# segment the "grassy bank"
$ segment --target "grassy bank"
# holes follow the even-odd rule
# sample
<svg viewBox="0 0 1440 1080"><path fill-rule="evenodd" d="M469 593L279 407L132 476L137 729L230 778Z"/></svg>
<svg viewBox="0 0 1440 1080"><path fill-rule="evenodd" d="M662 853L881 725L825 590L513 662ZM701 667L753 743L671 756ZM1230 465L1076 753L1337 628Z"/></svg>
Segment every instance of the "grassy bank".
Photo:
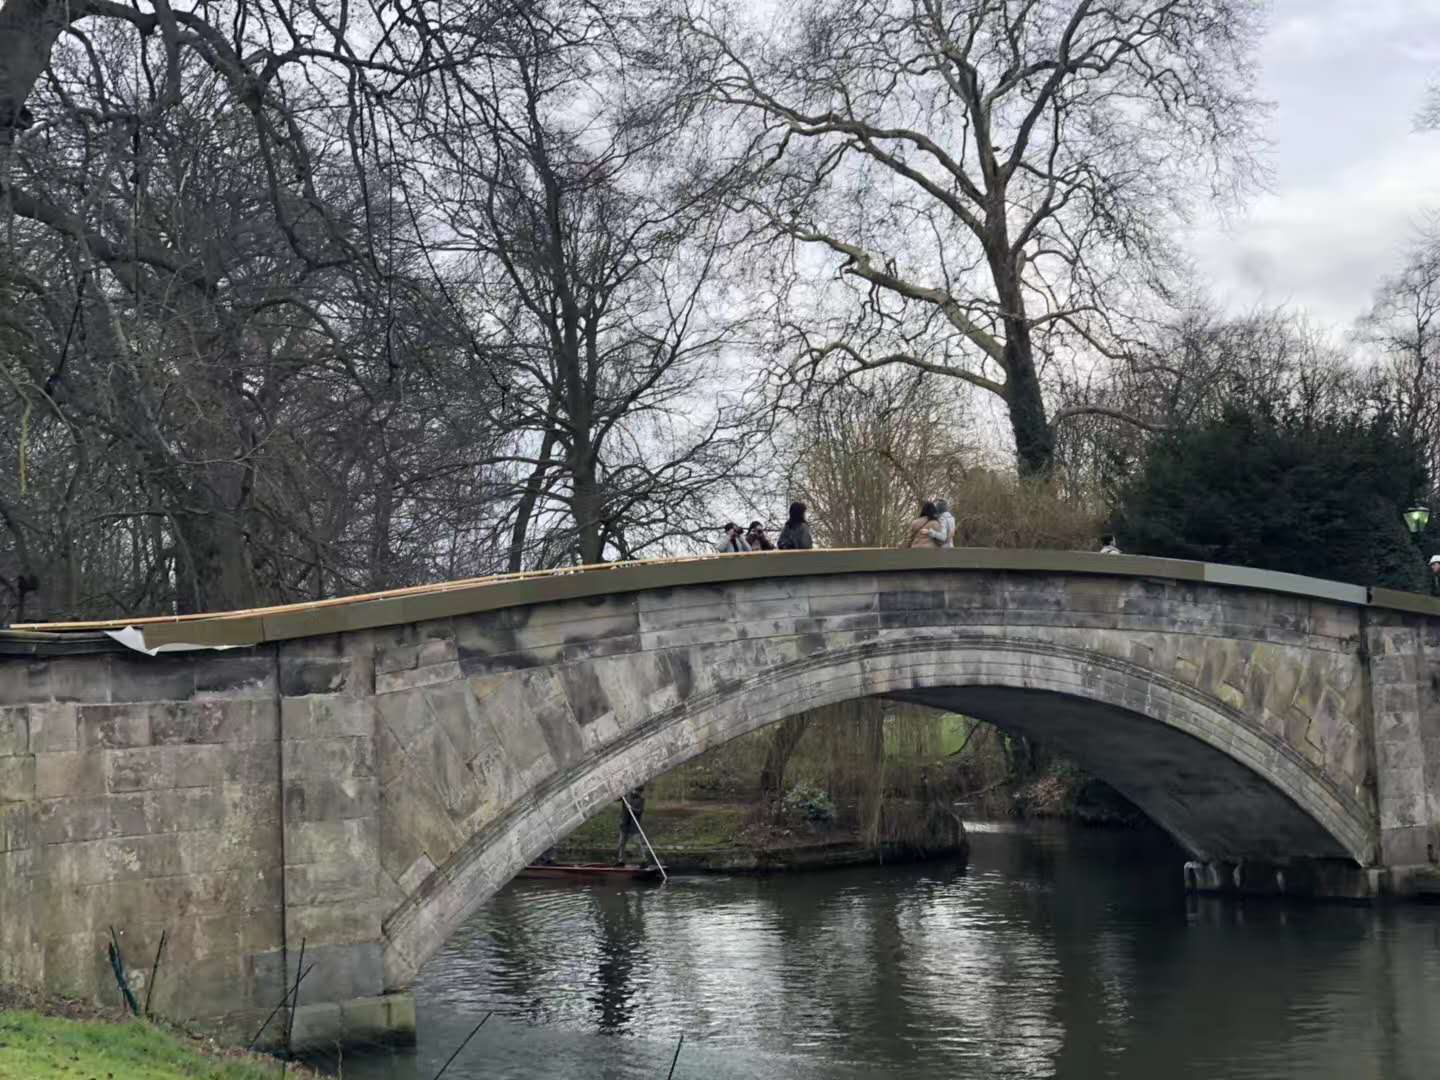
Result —
<svg viewBox="0 0 1440 1080"><path fill-rule="evenodd" d="M281 1073L281 1063L271 1058L227 1052L207 1041L195 1040L136 1019L78 1018L28 1010L0 1010L0 1080L223 1080L275 1080ZM314 1077L319 1075L291 1064L285 1074L292 1077Z"/></svg>

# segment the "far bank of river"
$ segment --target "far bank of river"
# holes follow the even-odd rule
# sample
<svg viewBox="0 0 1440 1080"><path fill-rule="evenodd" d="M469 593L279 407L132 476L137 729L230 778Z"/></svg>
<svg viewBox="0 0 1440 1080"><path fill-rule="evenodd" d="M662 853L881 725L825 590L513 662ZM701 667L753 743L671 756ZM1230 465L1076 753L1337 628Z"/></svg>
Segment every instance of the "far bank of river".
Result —
<svg viewBox="0 0 1440 1080"><path fill-rule="evenodd" d="M756 803L721 799L650 800L642 819L646 834L666 868L678 872L757 873L813 870L937 859L951 862L965 859L970 843L959 831L950 843L929 842L924 848L895 843L867 844L854 831L799 819L793 814L777 823L764 822ZM999 784L958 807L967 815L989 820L1059 820L1089 826L1154 829L1135 808L1107 786L1082 776L1047 771L1025 782ZM555 862L612 863L617 853L619 806L592 819L560 844L554 852ZM635 837L627 850L627 861L645 861L649 858L642 841Z"/></svg>
<svg viewBox="0 0 1440 1080"><path fill-rule="evenodd" d="M964 861L969 843L960 831L953 843L916 849L888 842L877 846L861 843L855 832L802 821L787 821L774 825L762 823L753 803L706 801L661 801L648 803L642 822L647 836L667 871L686 873L759 873L831 869L842 867L936 859ZM617 852L619 809L599 815L561 843L554 852L554 861L564 863L612 863ZM643 841L637 837L631 840L627 852L627 862L649 861Z"/></svg>

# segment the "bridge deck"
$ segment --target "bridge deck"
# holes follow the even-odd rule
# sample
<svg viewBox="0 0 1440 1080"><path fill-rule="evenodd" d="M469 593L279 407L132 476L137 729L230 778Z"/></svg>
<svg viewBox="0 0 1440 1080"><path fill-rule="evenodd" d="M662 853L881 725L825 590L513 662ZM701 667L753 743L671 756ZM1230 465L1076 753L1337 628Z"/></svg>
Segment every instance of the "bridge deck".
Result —
<svg viewBox="0 0 1440 1080"><path fill-rule="evenodd" d="M545 602L691 585L720 584L743 580L857 573L941 570L994 570L1157 578L1264 590L1342 603L1440 615L1440 601L1421 595L1249 568L1153 557L1050 550L964 548L942 550L854 548L694 556L572 567L452 581L323 600L233 611L84 621L14 624L4 636L44 652L50 644L62 650L67 640L133 627L142 631L146 647L186 644L199 647L238 646L408 623Z"/></svg>

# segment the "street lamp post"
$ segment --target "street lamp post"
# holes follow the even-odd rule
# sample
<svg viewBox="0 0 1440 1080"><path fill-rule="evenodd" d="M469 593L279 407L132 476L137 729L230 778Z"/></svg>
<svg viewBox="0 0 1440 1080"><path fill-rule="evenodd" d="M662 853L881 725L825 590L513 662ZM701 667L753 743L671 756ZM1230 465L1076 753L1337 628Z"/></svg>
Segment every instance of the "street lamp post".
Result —
<svg viewBox="0 0 1440 1080"><path fill-rule="evenodd" d="M1420 505L1410 507L1405 511L1403 516L1408 529L1412 535L1417 535L1427 527L1430 519L1430 511L1427 507Z"/></svg>

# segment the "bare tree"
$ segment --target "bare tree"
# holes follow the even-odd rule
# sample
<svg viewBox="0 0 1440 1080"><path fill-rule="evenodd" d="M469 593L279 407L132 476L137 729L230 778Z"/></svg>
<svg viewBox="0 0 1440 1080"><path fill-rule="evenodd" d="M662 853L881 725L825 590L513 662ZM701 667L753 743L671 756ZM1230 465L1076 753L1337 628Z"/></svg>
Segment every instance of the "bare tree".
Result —
<svg viewBox="0 0 1440 1080"><path fill-rule="evenodd" d="M1423 449L1433 493L1440 484L1440 225L1433 223L1419 234L1407 253L1404 268L1381 283L1371 310L1359 325L1361 339L1379 352L1380 364L1373 392L1391 409L1401 430L1409 433Z"/></svg>
<svg viewBox="0 0 1440 1080"><path fill-rule="evenodd" d="M374 100L425 67L391 62L399 41L418 42L410 30L362 57L347 44L348 14L252 4L189 13L74 3L26 92L24 119L6 130L1 188L5 285L24 306L21 341L4 364L15 455L49 466L0 489L20 593L40 591L41 613L240 606L427 577L440 553L432 508L451 497L488 429L454 416L469 350L428 281L429 267L396 226L393 171L382 159ZM464 476L472 509L489 495L473 475ZM3 75L18 86L14 62Z"/></svg>
<svg viewBox="0 0 1440 1080"><path fill-rule="evenodd" d="M1110 504L1138 467L1154 435L1216 420L1228 403L1250 396L1273 402L1285 402L1316 416L1342 400L1356 400L1360 389L1350 357L1300 314L1282 309L1259 309L1238 317L1198 300L1185 306L1172 321L1154 327L1144 344L1135 348L1136 362L1092 381L1062 381L1059 391L1060 411L1073 417L1057 432L1057 479L1073 495L1095 495Z"/></svg>
<svg viewBox="0 0 1440 1080"><path fill-rule="evenodd" d="M494 23L485 63L451 68L442 76L450 108L439 114L418 101L414 122L427 166L413 178L437 216L433 230L475 294L468 318L498 346L506 370L497 374L497 416L514 437L511 449L492 463L512 467L515 502L507 516L509 566L519 570L528 555L538 563L634 556L696 531L712 496L752 470L765 432L738 365L748 307L727 276L730 222L713 191L697 180L682 130L652 103L633 101L619 72L637 25L619 10L518 5Z"/></svg>
<svg viewBox="0 0 1440 1080"><path fill-rule="evenodd" d="M1440 82L1431 86L1427 92L1420 108L1416 115L1416 127L1421 130L1431 130L1440 129Z"/></svg>
<svg viewBox="0 0 1440 1080"><path fill-rule="evenodd" d="M902 540L919 502L949 490L973 450L966 416L942 390L940 378L920 372L895 369L866 373L822 399L812 399L792 417L786 441L788 489L807 504L816 539L824 547L891 547ZM775 725L759 775L760 801L774 813L779 807L789 760L814 721L854 724L853 737L882 746L883 707L878 699L867 700L798 714Z"/></svg>
<svg viewBox="0 0 1440 1080"><path fill-rule="evenodd" d="M680 0L675 67L714 102L758 128L738 149L765 185L746 201L775 240L800 247L791 267L813 291L819 269L838 268L838 286L818 290L811 318L788 321L802 380L898 364L961 380L1002 400L1022 473L1045 472L1053 461L1055 419L1046 396L1046 367L1079 357L1127 358L1133 334L1125 318L1140 308L1139 296L1166 293L1169 271L1181 262L1170 237L1198 193L1229 197L1253 177L1255 99L1248 51L1256 36L1258 3L1244 0L815 0L783 8L768 38L721 1Z"/></svg>

